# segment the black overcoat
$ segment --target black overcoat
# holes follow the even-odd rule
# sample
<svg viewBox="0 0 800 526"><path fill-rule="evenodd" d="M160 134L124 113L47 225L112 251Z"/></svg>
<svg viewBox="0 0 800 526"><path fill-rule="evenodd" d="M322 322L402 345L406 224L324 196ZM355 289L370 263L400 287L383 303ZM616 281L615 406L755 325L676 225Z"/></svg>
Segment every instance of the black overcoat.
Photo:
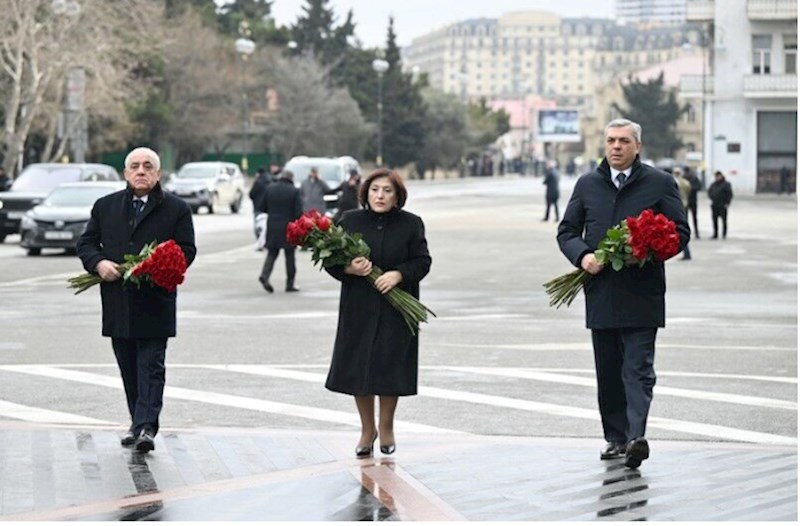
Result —
<svg viewBox="0 0 800 526"><path fill-rule="evenodd" d="M374 394L403 396L417 394L418 360L418 336L413 336L400 314L365 277L345 274L342 265L325 269L341 283L339 318L331 366L326 384L328 390L359 396ZM428 250L423 221L419 217L404 210L395 209L381 214L368 210L356 210L345 212L340 223L346 231L361 234L371 249L370 260L384 271L397 270L404 276L398 287L419 298L419 283L430 271L431 259Z"/></svg>
<svg viewBox="0 0 800 526"><path fill-rule="evenodd" d="M558 230L557 238L561 251L578 268L584 255L595 250L609 229L630 216L636 216L646 209L652 209L654 213L662 213L675 222L682 250L688 241L690 233L678 187L673 176L641 162L636 156L630 177L619 191L612 181L609 166L605 159L597 169L580 177L576 183ZM663 262L651 262L640 268L636 265L616 271L607 266L598 274L590 278L584 285L586 300L586 326L591 329L661 327L665 326L665 298L666 282Z"/></svg>
<svg viewBox="0 0 800 526"><path fill-rule="evenodd" d="M556 171L552 169L546 170L546 174L542 184L546 186L546 192L545 197L548 202L556 202L559 198L560 195L559 190L559 177Z"/></svg>
<svg viewBox="0 0 800 526"><path fill-rule="evenodd" d="M286 228L289 223L299 218L302 214L302 205L299 191L290 179L280 179L266 187L261 200L257 208L258 211L267 213L266 249L292 248L286 239Z"/></svg>
<svg viewBox="0 0 800 526"><path fill-rule="evenodd" d="M178 197L163 192L158 183L151 193L139 223L134 227L132 202L133 194L130 188L100 198L94 204L89 221L77 244L77 252L87 272L94 272L98 262L105 259L118 263L124 262L124 254L138 254L145 245L155 240L159 243L172 239L182 248L189 266L197 255L191 209L187 203ZM169 292L162 288L145 284L140 287L131 284L123 286L123 279L100 283L102 306L102 335L123 338L158 338L176 336L176 292Z"/></svg>

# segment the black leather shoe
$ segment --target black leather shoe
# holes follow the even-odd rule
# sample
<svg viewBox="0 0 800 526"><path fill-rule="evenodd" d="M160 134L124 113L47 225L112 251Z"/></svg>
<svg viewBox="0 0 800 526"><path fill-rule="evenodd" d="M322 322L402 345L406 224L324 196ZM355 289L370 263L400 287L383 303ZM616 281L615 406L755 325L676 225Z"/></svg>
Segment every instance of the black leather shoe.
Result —
<svg viewBox="0 0 800 526"><path fill-rule="evenodd" d="M626 455L626 444L623 442L608 442L605 447L601 450L600 459L605 460L620 458Z"/></svg>
<svg viewBox="0 0 800 526"><path fill-rule="evenodd" d="M132 446L135 442L136 441L136 437L133 432L133 431L129 429L120 441L121 446Z"/></svg>
<svg viewBox="0 0 800 526"><path fill-rule="evenodd" d="M374 443L378 436L376 432L372 440L368 446L360 446L356 447L355 452L357 458L364 458L373 456L374 447Z"/></svg>
<svg viewBox="0 0 800 526"><path fill-rule="evenodd" d="M152 432L144 428L140 433L135 442L134 448L137 452L146 453L155 449L154 440L154 436Z"/></svg>
<svg viewBox="0 0 800 526"><path fill-rule="evenodd" d="M267 292L272 293L274 292L274 289L268 281L262 277L257 278Z"/></svg>
<svg viewBox="0 0 800 526"><path fill-rule="evenodd" d="M298 292L301 290L293 286L287 286L285 290L287 291L285 292Z"/></svg>
<svg viewBox="0 0 800 526"><path fill-rule="evenodd" d="M650 452L648 443L646 439L642 437L640 437L628 443L625 458L625 466L629 468L638 468L645 459L649 458L649 452Z"/></svg>
<svg viewBox="0 0 800 526"><path fill-rule="evenodd" d="M396 449L396 445L395 444L391 444L389 445L381 445L380 448L381 453L385 454L386 455L390 455L394 453Z"/></svg>

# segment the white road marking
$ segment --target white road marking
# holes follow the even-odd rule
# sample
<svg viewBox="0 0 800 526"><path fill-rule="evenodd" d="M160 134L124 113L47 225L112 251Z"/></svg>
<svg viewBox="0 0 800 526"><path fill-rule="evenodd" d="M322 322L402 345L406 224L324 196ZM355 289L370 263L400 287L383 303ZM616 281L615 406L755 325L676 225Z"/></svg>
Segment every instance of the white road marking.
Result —
<svg viewBox="0 0 800 526"><path fill-rule="evenodd" d="M599 420L597 411L581 408L470 392L420 386L417 393L422 396L516 409L553 415L595 420ZM663 418L652 417L647 420L649 426L692 434L730 440L767 444L797 445L797 438L751 431L722 426ZM267 366L226 365L228 366L207 366L213 369L233 371L248 374L277 377L312 382L324 381L326 375L319 373L308 373Z"/></svg>
<svg viewBox="0 0 800 526"><path fill-rule="evenodd" d="M782 409L797 411L798 407L796 402L775 399L709 391L703 391L669 387L656 385L653 390L658 396L666 395L694 399L763 407L774 409ZM450 370L478 374L527 379L571 385L576 385L596 388L596 378L590 377L572 376L547 372L541 372L511 368L487 367L449 367Z"/></svg>
<svg viewBox="0 0 800 526"><path fill-rule="evenodd" d="M115 423L74 414L33 407L0 400L0 416L23 421L41 423L56 424L72 424L79 425L90 424L117 425Z"/></svg>
<svg viewBox="0 0 800 526"><path fill-rule="evenodd" d="M262 412L355 426L360 428L360 422L356 413L344 412L270 401L234 395L167 386L164 392L164 397ZM60 379L118 389L123 389L121 379L104 375L37 365L3 365L0 369L15 372ZM407 432L434 433L458 433L458 432L437 427L401 421L397 421L395 425L399 429Z"/></svg>

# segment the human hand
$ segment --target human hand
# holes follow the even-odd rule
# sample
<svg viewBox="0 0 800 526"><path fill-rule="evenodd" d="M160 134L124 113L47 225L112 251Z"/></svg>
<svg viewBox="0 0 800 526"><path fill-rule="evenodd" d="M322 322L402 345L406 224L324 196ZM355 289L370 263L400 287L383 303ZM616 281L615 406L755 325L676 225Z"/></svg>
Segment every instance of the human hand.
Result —
<svg viewBox="0 0 800 526"><path fill-rule="evenodd" d="M589 253L583 256L581 263L581 268L590 274L594 275L599 273L603 269L603 265L599 264L596 259L594 253Z"/></svg>
<svg viewBox="0 0 800 526"><path fill-rule="evenodd" d="M360 256L352 260L344 269L345 273L360 276L365 276L369 275L372 270L372 262L368 259L364 257Z"/></svg>
<svg viewBox="0 0 800 526"><path fill-rule="evenodd" d="M122 276L118 269L116 264L109 260L106 259L99 261L95 268L97 273L104 281L109 282L114 281L118 279Z"/></svg>
<svg viewBox="0 0 800 526"><path fill-rule="evenodd" d="M375 288L383 294L386 294L402 281L402 274L398 271L387 271L377 278L374 284Z"/></svg>

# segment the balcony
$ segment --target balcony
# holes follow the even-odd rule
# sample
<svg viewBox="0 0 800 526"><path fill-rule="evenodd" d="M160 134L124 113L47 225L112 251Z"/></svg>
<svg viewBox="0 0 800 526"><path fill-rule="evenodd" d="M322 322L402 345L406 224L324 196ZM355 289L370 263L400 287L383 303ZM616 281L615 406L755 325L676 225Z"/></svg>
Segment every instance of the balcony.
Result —
<svg viewBox="0 0 800 526"><path fill-rule="evenodd" d="M686 19L690 22L714 22L714 0L687 0L686 9Z"/></svg>
<svg viewBox="0 0 800 526"><path fill-rule="evenodd" d="M704 85L706 95L712 94L714 91L714 78L708 74L703 81L703 75L682 75L680 79L679 92L679 96L686 98L700 98L703 90Z"/></svg>
<svg viewBox="0 0 800 526"><path fill-rule="evenodd" d="M771 74L769 75L748 75L744 77L744 97L749 98L792 98L796 100L797 94L797 74Z"/></svg>
<svg viewBox="0 0 800 526"><path fill-rule="evenodd" d="M749 20L797 20L797 12L798 8L796 0L747 0L747 15Z"/></svg>

